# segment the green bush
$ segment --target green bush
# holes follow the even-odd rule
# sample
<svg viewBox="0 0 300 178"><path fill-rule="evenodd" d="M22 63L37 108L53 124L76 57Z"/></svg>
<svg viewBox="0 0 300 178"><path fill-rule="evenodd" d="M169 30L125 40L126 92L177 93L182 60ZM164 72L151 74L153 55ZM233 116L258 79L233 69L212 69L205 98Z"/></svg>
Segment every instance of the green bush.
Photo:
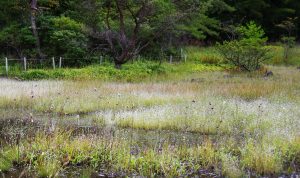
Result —
<svg viewBox="0 0 300 178"><path fill-rule="evenodd" d="M240 35L240 39L235 40L231 41L225 41L222 45L220 44L217 45L217 49L224 58L224 59L238 67L243 71L251 72L252 71L259 70L261 66L262 62L270 58L269 53L269 49L264 46L264 45L268 38L264 38L265 33L261 27L256 25L253 21L244 26L238 27L237 30Z"/></svg>
<svg viewBox="0 0 300 178"><path fill-rule="evenodd" d="M84 58L87 54L87 41L88 41L86 36L84 33L84 25L78 22L67 17L61 16L63 17L58 17L51 19L52 24L51 24L55 30L50 34L50 44L53 48L54 49L53 53L57 56L59 56L63 55L65 59L64 61L64 65L69 66L84 66L82 65L92 62Z"/></svg>
<svg viewBox="0 0 300 178"><path fill-rule="evenodd" d="M31 70L27 72L23 72L22 77L22 78L28 80L33 79L37 80L40 79L46 79L50 78L50 77L49 73L45 70Z"/></svg>

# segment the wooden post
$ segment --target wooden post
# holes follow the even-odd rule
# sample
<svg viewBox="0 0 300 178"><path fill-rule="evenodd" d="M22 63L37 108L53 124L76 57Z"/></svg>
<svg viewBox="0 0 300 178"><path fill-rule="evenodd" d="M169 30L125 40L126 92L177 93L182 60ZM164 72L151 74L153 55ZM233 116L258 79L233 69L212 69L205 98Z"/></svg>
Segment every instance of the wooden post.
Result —
<svg viewBox="0 0 300 178"><path fill-rule="evenodd" d="M173 57L174 56L170 55L170 59L169 62L172 63L173 59Z"/></svg>
<svg viewBox="0 0 300 178"><path fill-rule="evenodd" d="M60 57L59 60L59 68L63 67L62 66L62 57Z"/></svg>
<svg viewBox="0 0 300 178"><path fill-rule="evenodd" d="M100 59L100 65L102 65L103 60L103 56L101 54Z"/></svg>
<svg viewBox="0 0 300 178"><path fill-rule="evenodd" d="M55 71L55 58L53 56L52 59L53 68Z"/></svg>
<svg viewBox="0 0 300 178"><path fill-rule="evenodd" d="M24 62L24 70L27 71L27 61L26 57L23 58Z"/></svg>
<svg viewBox="0 0 300 178"><path fill-rule="evenodd" d="M183 55L183 49L181 47L180 51L180 55L181 59L182 60L184 56Z"/></svg>
<svg viewBox="0 0 300 178"><path fill-rule="evenodd" d="M184 58L185 63L187 60L187 55L185 53Z"/></svg>
<svg viewBox="0 0 300 178"><path fill-rule="evenodd" d="M8 77L8 58L6 56L5 60L6 72L6 73Z"/></svg>

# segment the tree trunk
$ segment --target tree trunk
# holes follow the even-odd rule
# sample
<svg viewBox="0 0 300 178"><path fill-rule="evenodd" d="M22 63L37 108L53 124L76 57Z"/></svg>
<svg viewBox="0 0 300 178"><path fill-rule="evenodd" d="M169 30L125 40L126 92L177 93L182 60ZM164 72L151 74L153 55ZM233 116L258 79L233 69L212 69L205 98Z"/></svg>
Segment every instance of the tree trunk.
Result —
<svg viewBox="0 0 300 178"><path fill-rule="evenodd" d="M128 59L126 59L126 55L123 50L122 53L119 57L115 57L114 60L115 68L117 69L121 69L122 65L126 63Z"/></svg>
<svg viewBox="0 0 300 178"><path fill-rule="evenodd" d="M33 35L35 39L35 43L37 52L37 56L40 60L40 63L43 56L41 51L40 42L40 41L37 28L36 23L36 16L38 8L37 7L37 0L31 0L31 27Z"/></svg>
<svg viewBox="0 0 300 178"><path fill-rule="evenodd" d="M120 70L122 68L122 64L118 63L115 62L115 68Z"/></svg>

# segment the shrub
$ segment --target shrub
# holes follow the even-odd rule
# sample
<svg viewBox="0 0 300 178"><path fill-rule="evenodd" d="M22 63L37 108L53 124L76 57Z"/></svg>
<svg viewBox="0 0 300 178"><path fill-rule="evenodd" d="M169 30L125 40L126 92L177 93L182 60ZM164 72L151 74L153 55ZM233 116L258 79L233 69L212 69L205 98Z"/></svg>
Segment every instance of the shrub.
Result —
<svg viewBox="0 0 300 178"><path fill-rule="evenodd" d="M57 17L52 19L52 24L54 29L55 29L50 35L50 45L53 47L55 56L60 55L61 55L65 56L64 65L69 66L81 66L85 64L91 62L86 59L83 58L87 55L87 38L85 34L84 33L84 29L85 29L84 25L78 22L67 17L61 16L63 17Z"/></svg>
<svg viewBox="0 0 300 178"><path fill-rule="evenodd" d="M42 79L46 79L50 78L50 75L46 72L48 71L42 70L31 70L27 72L24 72L22 75L22 79L33 80L31 79L37 80Z"/></svg>
<svg viewBox="0 0 300 178"><path fill-rule="evenodd" d="M225 41L222 45L220 44L217 45L217 49L224 58L226 60L238 67L243 71L247 71L249 72L257 70L261 67L261 63L269 58L269 49L263 46L267 39L268 38L264 38L264 33L263 29L259 26L257 26L254 22L250 22L245 26L238 27L237 30L240 35L240 39L235 40L231 41Z"/></svg>

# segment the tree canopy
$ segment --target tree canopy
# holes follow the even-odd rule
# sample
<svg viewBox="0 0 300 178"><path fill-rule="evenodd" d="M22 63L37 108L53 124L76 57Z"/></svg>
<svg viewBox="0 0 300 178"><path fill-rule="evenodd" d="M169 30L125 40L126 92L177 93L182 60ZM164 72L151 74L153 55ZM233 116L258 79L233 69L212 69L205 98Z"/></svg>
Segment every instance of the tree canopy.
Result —
<svg viewBox="0 0 300 178"><path fill-rule="evenodd" d="M118 67L140 54L149 55L172 52L172 48L184 45L207 44L219 41L228 40L227 31L231 26L235 27L253 20L262 27L271 41L278 41L286 34L286 30L279 26L289 18L295 19L295 29L289 32L296 36L300 33L297 30L299 23L300 4L299 0L286 0L282 1L272 0L178 0L62 0L1 0L0 5L0 54L20 58L25 57L42 59L51 56L63 56L70 59L66 64L70 66L78 66L90 63L95 56L104 55L110 56L116 65Z"/></svg>

